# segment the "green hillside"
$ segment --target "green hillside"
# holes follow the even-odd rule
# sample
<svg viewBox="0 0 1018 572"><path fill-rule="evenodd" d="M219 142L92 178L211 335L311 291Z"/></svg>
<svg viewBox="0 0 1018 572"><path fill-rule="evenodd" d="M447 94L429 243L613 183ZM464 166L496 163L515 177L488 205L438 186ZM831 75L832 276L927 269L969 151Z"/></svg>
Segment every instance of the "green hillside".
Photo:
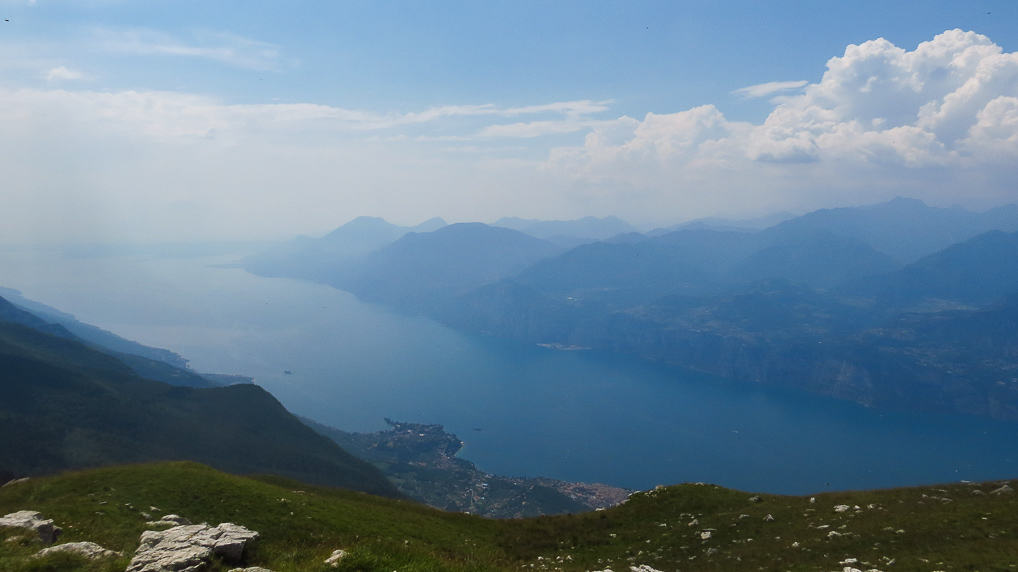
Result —
<svg viewBox="0 0 1018 572"><path fill-rule="evenodd" d="M19 510L37 510L63 528L62 542L89 540L126 554L118 560L93 566L92 570L123 570L149 517L173 512L197 522L233 522L260 532L261 538L248 555L246 565L283 571L332 570L322 563L337 547L348 551L338 570L509 570L513 569L624 570L643 564L661 570L840 570L847 566L865 570L1008 570L1018 564L1018 512L1014 492L1002 483L963 484L865 492L826 493L814 498L756 495L708 485L686 484L637 494L620 507L578 515L515 520L495 520L438 511L406 501L396 501L348 491L313 487L274 477L256 479L227 475L194 463L167 463L98 469L36 479L0 489L0 515ZM28 560L41 546L30 541L0 542L0 569L12 571L90 569L73 561ZM0 535L14 536L10 528Z"/></svg>
<svg viewBox="0 0 1018 572"><path fill-rule="evenodd" d="M142 378L122 362L70 338L57 337L20 324L0 321L0 466L0 471L20 476L51 473L60 470L132 462L186 459L200 461L234 473L275 473L314 483L352 488L395 497L399 494L376 468L349 455L334 443L305 426L266 391L252 383L207 389L175 386Z"/></svg>

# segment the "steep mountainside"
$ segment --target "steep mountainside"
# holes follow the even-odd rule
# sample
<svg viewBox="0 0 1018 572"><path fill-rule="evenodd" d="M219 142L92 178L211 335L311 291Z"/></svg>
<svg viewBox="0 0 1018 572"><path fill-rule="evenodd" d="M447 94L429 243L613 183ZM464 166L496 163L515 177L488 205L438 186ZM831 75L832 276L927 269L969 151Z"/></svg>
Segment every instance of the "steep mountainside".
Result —
<svg viewBox="0 0 1018 572"><path fill-rule="evenodd" d="M949 305L985 305L1018 290L1018 233L991 231L954 245L887 275L865 280L856 280L844 290L849 293L877 297L883 304L908 307L919 303Z"/></svg>
<svg viewBox="0 0 1018 572"><path fill-rule="evenodd" d="M275 473L314 483L342 486L381 494L396 495L395 490L375 468L350 456L335 444L311 431L261 388L250 384L204 389L174 386L142 378L115 357L96 351L74 339L54 336L24 325L0 321L0 425L0 468L19 475L49 473L65 469L164 459L189 459L204 462L227 471L242 473Z"/></svg>

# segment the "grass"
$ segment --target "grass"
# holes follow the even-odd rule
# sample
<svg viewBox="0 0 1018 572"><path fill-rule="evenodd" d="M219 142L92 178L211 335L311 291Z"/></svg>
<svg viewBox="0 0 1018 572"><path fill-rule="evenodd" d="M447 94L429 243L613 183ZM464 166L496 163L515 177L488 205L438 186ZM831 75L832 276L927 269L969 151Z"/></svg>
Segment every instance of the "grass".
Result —
<svg viewBox="0 0 1018 572"><path fill-rule="evenodd" d="M126 556L92 565L63 556L61 561L30 559L41 546L23 536L13 542L0 542L0 570L124 570L148 519L175 512L197 522L235 522L262 533L248 556L248 563L280 572L333 570L322 563L338 547L350 552L337 570L500 570L504 569L625 570L644 563L660 570L841 570L844 566L884 570L1015 570L1018 565L1018 509L1015 493L991 494L1001 483L969 484L824 494L811 498L752 494L709 485L685 484L634 495L627 503L613 509L577 515L514 520L492 520L438 511L407 501L392 500L344 490L308 486L277 477L249 478L228 475L195 463L161 463L90 470L37 479L0 489L0 515L23 509L38 510L65 529L60 541L91 540ZM2 539L20 534L9 530L0 532ZM228 570L226 564L215 563L212 570Z"/></svg>

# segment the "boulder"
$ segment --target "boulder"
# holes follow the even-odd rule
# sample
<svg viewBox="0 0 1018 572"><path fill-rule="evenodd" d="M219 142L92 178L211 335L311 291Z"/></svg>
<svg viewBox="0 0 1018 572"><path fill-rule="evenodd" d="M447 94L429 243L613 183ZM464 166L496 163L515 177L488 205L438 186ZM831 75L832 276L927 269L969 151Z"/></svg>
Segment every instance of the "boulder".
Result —
<svg viewBox="0 0 1018 572"><path fill-rule="evenodd" d="M19 478L13 479L9 481L2 485L4 487L12 486L18 484L29 481L29 477L23 477Z"/></svg>
<svg viewBox="0 0 1018 572"><path fill-rule="evenodd" d="M190 525L179 525L164 531L146 531L142 533L140 545L125 572L195 572L205 567L213 555L218 555L228 562L236 562L240 560L248 543L258 538L258 533L232 523L222 523L215 527L206 524Z"/></svg>
<svg viewBox="0 0 1018 572"><path fill-rule="evenodd" d="M70 553L77 554L89 559L94 560L110 557L119 556L121 553L106 549L96 543L90 542L74 542L61 544L42 549L34 556L43 557L57 553Z"/></svg>
<svg viewBox="0 0 1018 572"><path fill-rule="evenodd" d="M8 514L0 518L0 527L11 527L28 529L36 532L43 543L52 544L57 538L62 530L58 527L54 526L52 519L43 519L41 513L34 511L19 511L17 512Z"/></svg>

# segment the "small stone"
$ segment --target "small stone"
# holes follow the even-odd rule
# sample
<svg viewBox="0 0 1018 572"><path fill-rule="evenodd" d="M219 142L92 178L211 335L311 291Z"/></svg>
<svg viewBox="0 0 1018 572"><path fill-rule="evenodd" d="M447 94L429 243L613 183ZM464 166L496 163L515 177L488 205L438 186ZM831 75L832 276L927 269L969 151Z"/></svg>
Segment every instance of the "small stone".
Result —
<svg viewBox="0 0 1018 572"><path fill-rule="evenodd" d="M769 513L762 519L766 522L772 522L776 519L772 516L773 515Z"/></svg>
<svg viewBox="0 0 1018 572"><path fill-rule="evenodd" d="M1015 491L1006 483L989 493L993 495L998 495L1011 494Z"/></svg>
<svg viewBox="0 0 1018 572"><path fill-rule="evenodd" d="M753 496L748 499L750 502L757 503L762 502L762 498L759 496Z"/></svg>
<svg viewBox="0 0 1018 572"><path fill-rule="evenodd" d="M706 540L711 539L712 535L711 531L701 531L700 536L701 540Z"/></svg>
<svg viewBox="0 0 1018 572"><path fill-rule="evenodd" d="M846 505L841 504L843 505L836 505L833 510L837 513L839 513L846 512L850 507Z"/></svg>
<svg viewBox="0 0 1018 572"><path fill-rule="evenodd" d="M17 478L6 482L2 487L6 487L15 485L29 481L31 479L28 477L23 477L21 478Z"/></svg>
<svg viewBox="0 0 1018 572"><path fill-rule="evenodd" d="M347 554L346 550L340 549L335 549L332 553L324 562L326 564L334 568L338 568L340 562Z"/></svg>

